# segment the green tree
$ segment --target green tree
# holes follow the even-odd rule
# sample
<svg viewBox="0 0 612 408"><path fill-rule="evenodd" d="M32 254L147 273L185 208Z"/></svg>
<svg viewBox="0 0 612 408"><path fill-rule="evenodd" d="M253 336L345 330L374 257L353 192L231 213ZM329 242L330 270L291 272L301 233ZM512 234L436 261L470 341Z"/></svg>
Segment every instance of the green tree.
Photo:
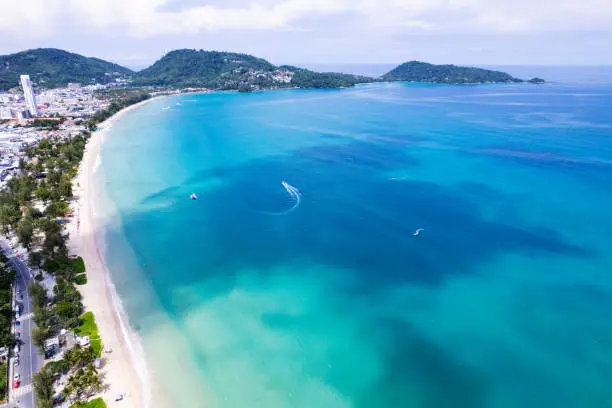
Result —
<svg viewBox="0 0 612 408"><path fill-rule="evenodd" d="M39 284L35 282L31 281L28 285L28 294L30 295L33 305L41 308L46 307L47 302L47 298L45 289Z"/></svg>
<svg viewBox="0 0 612 408"><path fill-rule="evenodd" d="M39 349L43 349L45 341L50 337L49 333L49 329L43 327L37 326L32 328L32 341Z"/></svg>
<svg viewBox="0 0 612 408"><path fill-rule="evenodd" d="M35 191L35 193L36 197L37 197L44 202L47 202L51 197L51 193L48 187L46 182L44 180L40 182L40 183Z"/></svg>
<svg viewBox="0 0 612 408"><path fill-rule="evenodd" d="M100 377L95 367L90 363L86 368L84 374L83 383L85 387L88 391L90 396L94 393L98 392L102 386L102 382Z"/></svg>
<svg viewBox="0 0 612 408"><path fill-rule="evenodd" d="M41 150L47 150L51 149L52 146L51 142L47 139L42 139L38 144L37 148Z"/></svg>
<svg viewBox="0 0 612 408"><path fill-rule="evenodd" d="M40 307L36 305L34 308L33 319L37 326L41 327L45 327L48 326L49 318L50 320L51 315L47 307Z"/></svg>
<svg viewBox="0 0 612 408"><path fill-rule="evenodd" d="M19 210L19 206L12 203L5 203L0 206L0 223L3 226L4 232L8 232L8 227L12 227L16 226L19 221L21 217L21 214Z"/></svg>
<svg viewBox="0 0 612 408"><path fill-rule="evenodd" d="M62 250L65 250L65 240L64 236L60 233L47 233L43 245L43 252L48 256L52 257L62 252Z"/></svg>
<svg viewBox="0 0 612 408"><path fill-rule="evenodd" d="M70 327L78 326L80 321L79 317L83 310L82 306L80 302L72 302L62 301L55 304L54 311L58 318L61 324Z"/></svg>
<svg viewBox="0 0 612 408"><path fill-rule="evenodd" d="M8 321L4 324L9 323L9 325L5 325L1 331L0 329L0 347L9 347L7 348L13 347L16 343L16 339L14 335L9 331L8 327L10 327L10 322Z"/></svg>
<svg viewBox="0 0 612 408"><path fill-rule="evenodd" d="M46 207L45 212L45 216L53 218L58 217L62 217L68 212L69 208L68 203L64 201L53 201Z"/></svg>
<svg viewBox="0 0 612 408"><path fill-rule="evenodd" d="M31 216L26 216L19 222L16 229L16 233L18 240L26 249L30 248L32 241L34 232L33 221Z"/></svg>
<svg viewBox="0 0 612 408"><path fill-rule="evenodd" d="M53 408L53 374L46 370L41 370L41 371L33 375L33 386L36 396L37 408Z"/></svg>
<svg viewBox="0 0 612 408"><path fill-rule="evenodd" d="M72 182L69 180L62 179L60 182L59 187L60 194L66 199L71 199L73 195L72 190Z"/></svg>
<svg viewBox="0 0 612 408"><path fill-rule="evenodd" d="M79 368L84 366L90 363L95 360L96 356L95 352L91 346L84 347L77 345L70 350L66 352L64 357L69 364L73 368Z"/></svg>
<svg viewBox="0 0 612 408"><path fill-rule="evenodd" d="M39 159L33 166L33 172L35 175L39 175L44 172L44 167L41 161Z"/></svg>
<svg viewBox="0 0 612 408"><path fill-rule="evenodd" d="M94 393L98 392L102 385L102 382L97 371L93 365L89 364L85 369L79 368L69 379L62 393L65 398L72 398L76 396L79 390L84 390L89 397Z"/></svg>
<svg viewBox="0 0 612 408"><path fill-rule="evenodd" d="M43 255L38 251L30 251L28 257L28 263L31 268L40 268L42 265L43 259Z"/></svg>

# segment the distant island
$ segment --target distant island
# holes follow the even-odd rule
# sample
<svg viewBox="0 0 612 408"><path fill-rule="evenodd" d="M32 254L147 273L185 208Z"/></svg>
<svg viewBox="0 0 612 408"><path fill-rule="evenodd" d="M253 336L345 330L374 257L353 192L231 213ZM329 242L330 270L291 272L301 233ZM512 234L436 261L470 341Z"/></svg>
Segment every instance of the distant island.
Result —
<svg viewBox="0 0 612 408"><path fill-rule="evenodd" d="M544 83L544 79L536 78L526 81L500 71L452 65L436 65L417 61L405 62L379 78L331 72L322 73L287 65L277 66L265 60L251 55L228 52L185 49L171 51L146 69L136 72L122 66L99 59L86 57L58 49L41 48L0 56L0 91L18 87L19 75L26 73L39 88L54 88L72 83L89 84L99 83L104 84L111 83L179 89L192 88L203 88L215 90L236 90L246 92L269 89L292 88L343 88L371 82L416 82L453 84L513 83L528 82L536 84Z"/></svg>
<svg viewBox="0 0 612 408"><path fill-rule="evenodd" d="M453 65L436 65L418 61L411 61L400 65L394 69L382 76L383 80L388 82L401 81L433 83L450 84L471 84L494 83L519 83L524 81L514 77L504 72L471 67L464 67Z"/></svg>
<svg viewBox="0 0 612 408"><path fill-rule="evenodd" d="M537 84L542 84L546 82L544 79L536 77L535 77L531 79L526 82Z"/></svg>

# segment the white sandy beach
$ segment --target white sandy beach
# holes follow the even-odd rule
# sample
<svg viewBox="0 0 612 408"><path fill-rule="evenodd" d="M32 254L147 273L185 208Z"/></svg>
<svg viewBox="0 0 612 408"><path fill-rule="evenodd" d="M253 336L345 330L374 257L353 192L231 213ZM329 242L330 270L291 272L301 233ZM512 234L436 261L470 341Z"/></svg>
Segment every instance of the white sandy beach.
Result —
<svg viewBox="0 0 612 408"><path fill-rule="evenodd" d="M82 294L85 309L94 313L105 351L111 349L111 352L103 352L103 357L106 361L101 371L104 377L104 383L107 387L101 395L109 407L128 407L141 408L150 406L150 392L144 358L140 352L139 341L137 337L130 329L119 304L115 290L103 259L103 249L98 246L97 238L99 221L96 217L96 207L99 197L95 190L94 173L104 134L113 122L126 112L150 100L124 109L103 123L98 131L94 132L88 144L74 184L74 191L79 200L73 203L76 217L68 227L71 253L79 255L84 258L88 283L79 287ZM123 401L115 402L115 398L119 393L124 395Z"/></svg>

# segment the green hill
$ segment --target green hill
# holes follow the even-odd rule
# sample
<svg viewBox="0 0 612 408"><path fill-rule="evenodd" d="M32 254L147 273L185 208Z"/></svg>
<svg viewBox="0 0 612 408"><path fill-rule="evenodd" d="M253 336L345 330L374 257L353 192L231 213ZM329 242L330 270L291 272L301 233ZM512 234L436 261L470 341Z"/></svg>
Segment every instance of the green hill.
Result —
<svg viewBox="0 0 612 408"><path fill-rule="evenodd" d="M437 65L416 61L411 61L400 65L381 77L385 81L402 81L421 82L451 84L492 83L515 83L523 81L504 72L470 67L464 67L452 65Z"/></svg>
<svg viewBox="0 0 612 408"><path fill-rule="evenodd" d="M302 88L338 88L351 87L357 84L374 82L375 80L369 77L356 75L330 72L316 72L309 70L285 65L278 68L282 70L287 70L293 73L291 84L291 86Z"/></svg>
<svg viewBox="0 0 612 408"><path fill-rule="evenodd" d="M282 66L278 67L265 60L250 55L227 52L182 49L171 51L151 66L133 75L133 85L146 85L184 87L204 87L214 89L235 89L243 91L262 89L294 87L311 88L335 88L353 86L357 83L373 81L371 78L343 74L329 73L319 73L299 68L288 66Z"/></svg>
<svg viewBox="0 0 612 408"><path fill-rule="evenodd" d="M13 54L0 56L0 90L6 90L18 86L20 74L29 74L33 82L39 87L52 88L65 85L70 82L86 84L95 83L108 83L119 77L130 75L133 71L119 65L95 58L90 58L77 54L53 48L39 48Z"/></svg>

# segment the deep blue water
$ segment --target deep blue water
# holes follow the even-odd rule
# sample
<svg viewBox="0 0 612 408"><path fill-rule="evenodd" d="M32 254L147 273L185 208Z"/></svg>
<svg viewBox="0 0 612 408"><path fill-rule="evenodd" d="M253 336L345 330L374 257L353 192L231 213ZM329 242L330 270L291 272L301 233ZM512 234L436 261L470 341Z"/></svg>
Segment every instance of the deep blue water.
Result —
<svg viewBox="0 0 612 408"><path fill-rule="evenodd" d="M100 177L106 193L107 254L116 285L147 352L148 363L160 389L176 407L353 407L357 408L408 407L604 407L612 404L612 324L612 251L612 85L558 83L545 85L440 86L436 85L378 84L343 90L296 90L248 94L226 93L181 96L155 100L128 114L115 124L103 147ZM297 199L280 184L283 180L300 190L300 205L292 211Z"/></svg>

